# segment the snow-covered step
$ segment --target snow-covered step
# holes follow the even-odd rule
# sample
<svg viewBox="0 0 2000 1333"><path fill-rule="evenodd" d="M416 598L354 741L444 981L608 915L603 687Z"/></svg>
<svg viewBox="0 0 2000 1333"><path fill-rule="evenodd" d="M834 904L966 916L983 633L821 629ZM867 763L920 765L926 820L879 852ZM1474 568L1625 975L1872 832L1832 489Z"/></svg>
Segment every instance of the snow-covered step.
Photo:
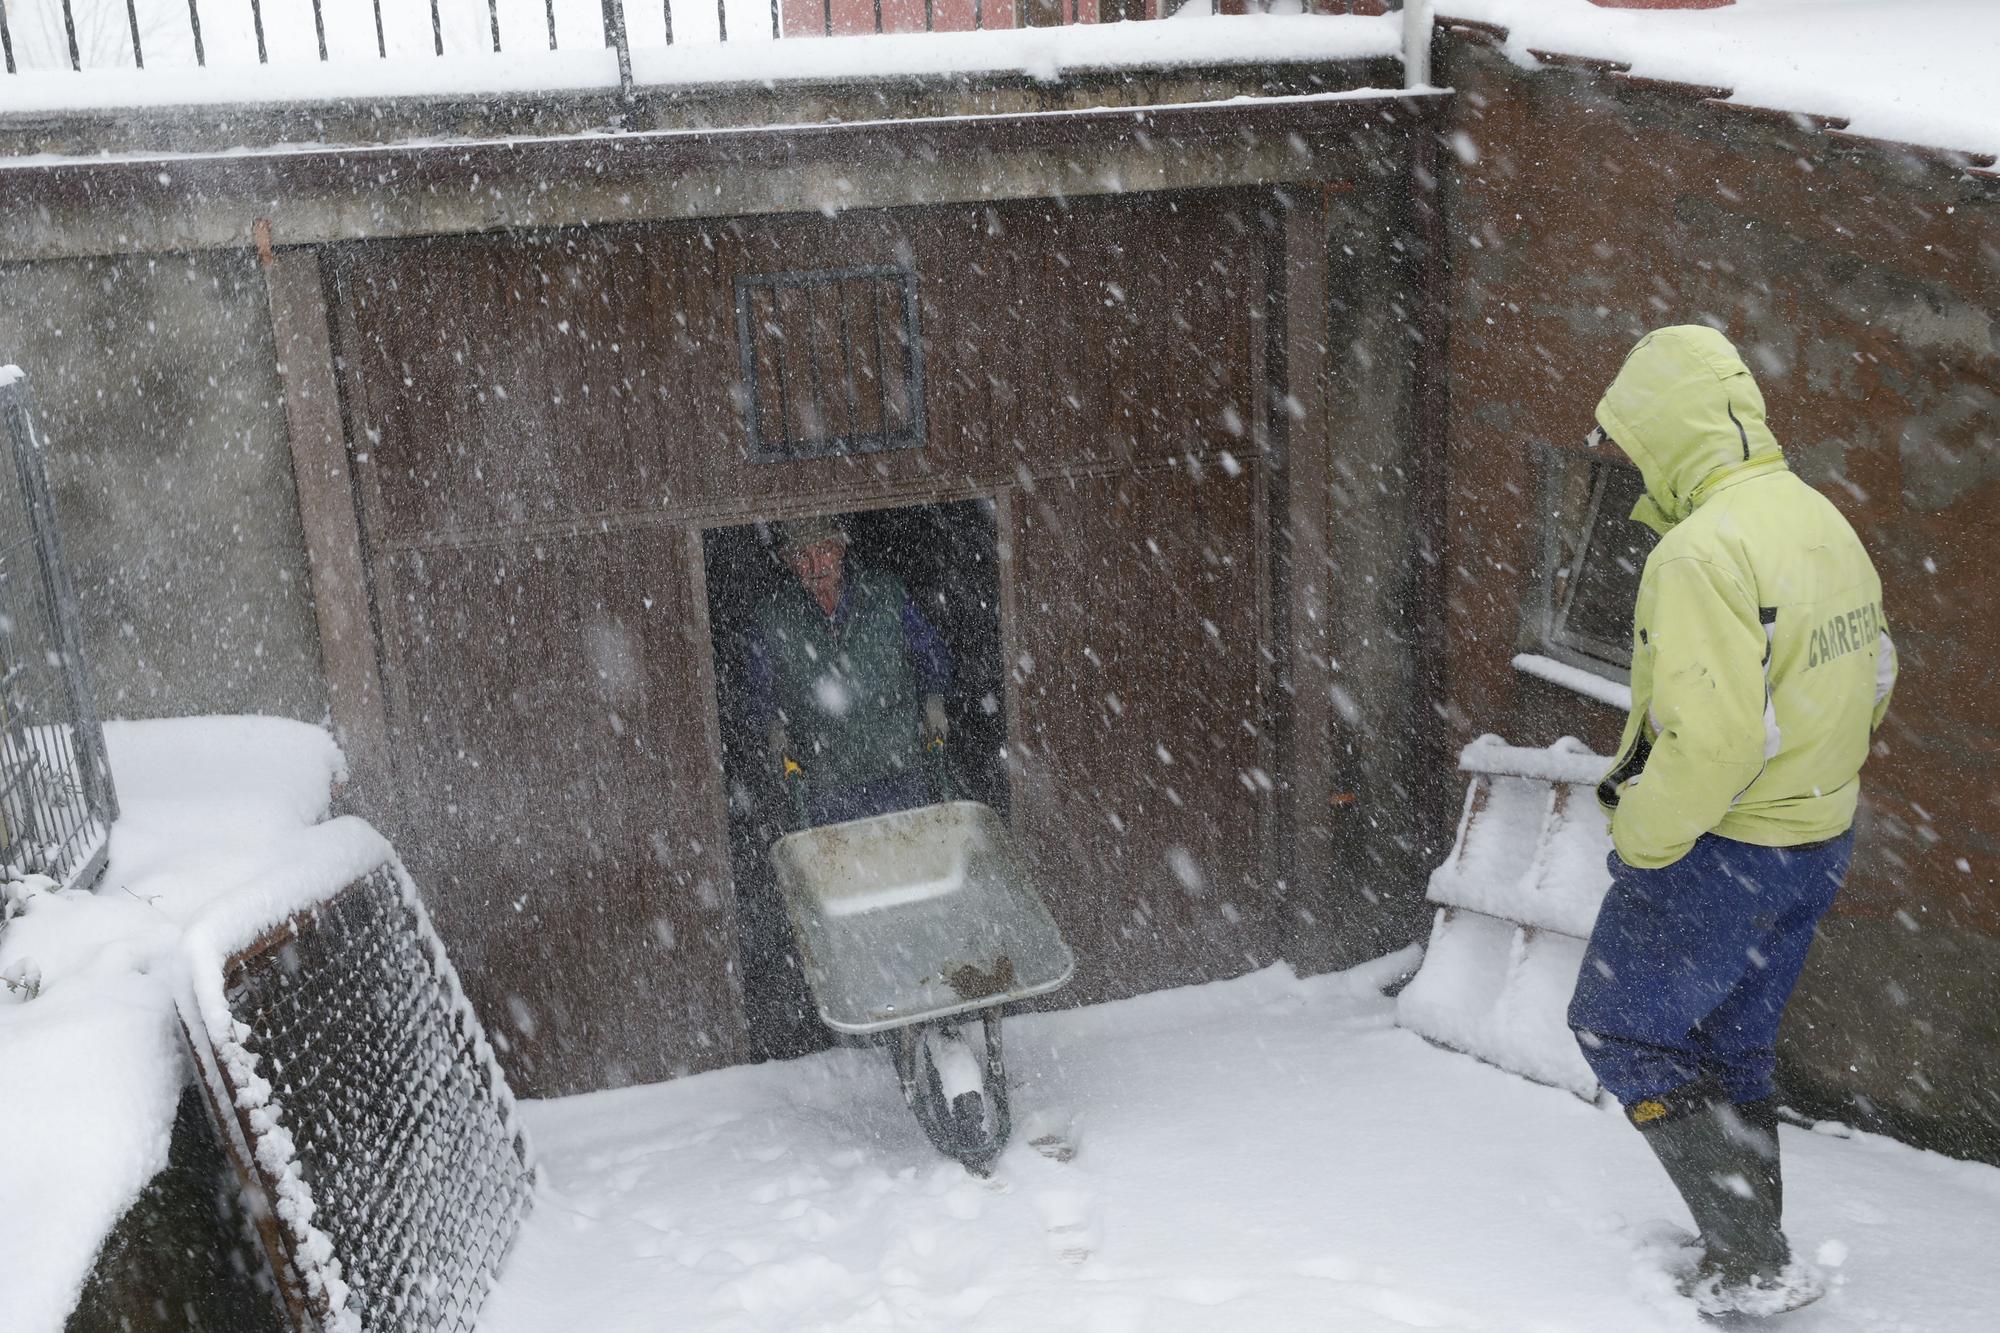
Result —
<svg viewBox="0 0 2000 1333"><path fill-rule="evenodd" d="M1427 897L1439 907L1424 965L1398 998L1397 1022L1427 1038L1536 1080L1594 1099L1598 1086L1567 1027L1566 1012L1587 939L1611 877L1605 861L1611 849L1609 828L1591 790L1610 762L1569 737L1544 750L1511 746L1485 735L1461 752L1460 769L1472 775L1453 850L1432 876Z"/></svg>

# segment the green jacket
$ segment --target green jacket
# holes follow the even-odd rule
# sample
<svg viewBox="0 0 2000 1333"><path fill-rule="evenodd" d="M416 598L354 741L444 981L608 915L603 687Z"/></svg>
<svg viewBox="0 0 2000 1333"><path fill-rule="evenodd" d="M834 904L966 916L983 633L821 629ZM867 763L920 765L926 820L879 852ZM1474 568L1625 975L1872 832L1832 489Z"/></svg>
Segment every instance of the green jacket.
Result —
<svg viewBox="0 0 2000 1333"><path fill-rule="evenodd" d="M1632 516L1663 534L1643 571L1635 605L1631 708L1613 770L1599 787L1619 856L1633 867L1656 868L1676 862L1705 833L1765 846L1792 846L1838 836L1852 825L1858 797L1858 776L1893 689L1897 663L1882 607L1881 582L1854 530L1825 497L1790 472L1765 420L1763 396L1731 343L1711 328L1683 326L1657 330L1638 343L1595 411L1598 423L1642 471L1647 493Z"/></svg>
<svg viewBox="0 0 2000 1333"><path fill-rule="evenodd" d="M829 619L801 586L789 582L766 601L757 618L760 654L768 660L770 703L788 727L793 752L813 790L821 792L921 770L920 700L907 649L903 615L909 597L901 580L883 571L850 571L839 620Z"/></svg>

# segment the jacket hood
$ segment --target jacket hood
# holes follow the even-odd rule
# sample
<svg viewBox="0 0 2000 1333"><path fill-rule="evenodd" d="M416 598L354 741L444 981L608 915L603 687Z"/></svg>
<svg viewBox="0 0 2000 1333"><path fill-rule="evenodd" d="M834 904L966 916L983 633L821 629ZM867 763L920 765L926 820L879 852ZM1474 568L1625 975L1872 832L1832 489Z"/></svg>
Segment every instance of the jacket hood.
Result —
<svg viewBox="0 0 2000 1333"><path fill-rule="evenodd" d="M1686 518L1706 495L1731 478L1785 467L1781 451L1766 423L1763 395L1734 346L1722 334L1706 326L1688 325L1658 329L1639 340L1595 410L1596 421L1641 471L1647 493L1631 517L1660 532Z"/></svg>

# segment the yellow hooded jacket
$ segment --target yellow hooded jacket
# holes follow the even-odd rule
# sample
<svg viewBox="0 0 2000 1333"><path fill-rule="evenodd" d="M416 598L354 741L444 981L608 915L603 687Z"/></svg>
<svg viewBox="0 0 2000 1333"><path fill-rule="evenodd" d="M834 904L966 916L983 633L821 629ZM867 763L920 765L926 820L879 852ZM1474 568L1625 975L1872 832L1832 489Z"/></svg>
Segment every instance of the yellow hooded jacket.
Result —
<svg viewBox="0 0 2000 1333"><path fill-rule="evenodd" d="M1794 846L1838 836L1854 821L1861 769L1894 687L1897 660L1882 609L1880 580L1856 534L1827 498L1790 472L1766 423L1762 394L1730 341L1705 326L1657 329L1638 343L1596 409L1596 421L1641 470L1647 492L1632 516L1662 534L1642 573L1634 615L1632 705L1614 767L1599 788L1619 856L1633 867L1658 868L1679 860L1705 832L1764 846Z"/></svg>

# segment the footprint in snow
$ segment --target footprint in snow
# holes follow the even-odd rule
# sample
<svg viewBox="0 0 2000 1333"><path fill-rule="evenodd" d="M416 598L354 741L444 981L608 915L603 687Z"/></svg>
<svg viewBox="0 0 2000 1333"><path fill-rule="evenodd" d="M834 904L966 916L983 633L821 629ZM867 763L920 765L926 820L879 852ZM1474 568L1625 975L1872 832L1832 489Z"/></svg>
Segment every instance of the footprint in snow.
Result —
<svg viewBox="0 0 2000 1333"><path fill-rule="evenodd" d="M961 1221L975 1221L983 1214L985 1207L985 1192L979 1185L967 1184L948 1191L942 1198L943 1207L950 1216Z"/></svg>
<svg viewBox="0 0 2000 1333"><path fill-rule="evenodd" d="M1352 1282L1359 1278L1361 1271L1360 1265L1354 1261L1339 1255L1328 1255L1304 1259L1292 1265L1292 1271L1297 1275L1339 1282Z"/></svg>
<svg viewBox="0 0 2000 1333"><path fill-rule="evenodd" d="M715 1292L718 1302L736 1305L752 1315L774 1314L791 1315L810 1309L824 1308L831 1302L851 1302L866 1295L862 1285L852 1271L825 1255L811 1254L796 1258L765 1263L736 1280L726 1283Z"/></svg>
<svg viewBox="0 0 2000 1333"><path fill-rule="evenodd" d="M1018 1128L1016 1138L1027 1142L1036 1153L1052 1161L1067 1163L1075 1158L1078 1148L1078 1127L1074 1117L1065 1109L1044 1107L1036 1109L1023 1118Z"/></svg>
<svg viewBox="0 0 2000 1333"><path fill-rule="evenodd" d="M1470 1312L1421 1299L1397 1289L1369 1284L1360 1284L1344 1289L1341 1293L1343 1300L1356 1307L1413 1328L1475 1328L1483 1326Z"/></svg>
<svg viewBox="0 0 2000 1333"><path fill-rule="evenodd" d="M1186 1303L1208 1307L1221 1306L1238 1300L1253 1288L1242 1282L1211 1277L1178 1278L1166 1286L1167 1295Z"/></svg>
<svg viewBox="0 0 2000 1333"><path fill-rule="evenodd" d="M1037 1192L1034 1202L1046 1228L1049 1246L1055 1257L1066 1263L1082 1263L1096 1252L1101 1238L1090 1196L1083 1191L1070 1189L1056 1189Z"/></svg>

